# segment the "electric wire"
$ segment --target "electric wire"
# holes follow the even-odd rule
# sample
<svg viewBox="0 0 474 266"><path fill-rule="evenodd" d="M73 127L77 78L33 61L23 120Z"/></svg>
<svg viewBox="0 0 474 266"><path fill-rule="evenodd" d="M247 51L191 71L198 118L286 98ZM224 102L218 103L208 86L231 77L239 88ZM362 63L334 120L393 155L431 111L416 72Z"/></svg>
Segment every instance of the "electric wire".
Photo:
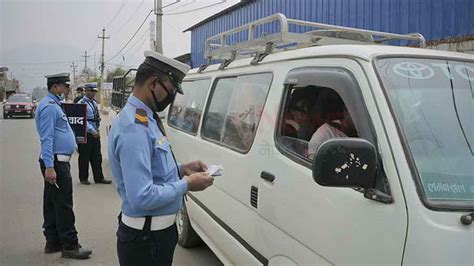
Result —
<svg viewBox="0 0 474 266"><path fill-rule="evenodd" d="M123 8L127 2L129 0L123 0L121 4L112 19L106 24L105 28L109 28L109 27L114 20L116 19L119 14L123 9Z"/></svg>
<svg viewBox="0 0 474 266"><path fill-rule="evenodd" d="M150 10L150 11L140 25L135 32L131 37L119 51L113 56L104 62L108 63L115 58L124 50L137 34L142 27L145 23L149 17L153 12L153 10Z"/></svg>
<svg viewBox="0 0 474 266"><path fill-rule="evenodd" d="M112 32L114 33L111 34L115 34L119 32L127 25L128 25L129 22L134 18L136 14L143 5L145 1L146 0L142 0L138 6L126 22L120 26L118 30Z"/></svg>
<svg viewBox="0 0 474 266"><path fill-rule="evenodd" d="M149 29L144 32L143 33L127 50L122 54L125 54L123 55L128 54L129 51L133 49L136 45L142 41L145 36L150 33L150 29Z"/></svg>
<svg viewBox="0 0 474 266"><path fill-rule="evenodd" d="M197 0L194 0L190 1L186 3L181 6L177 7L173 9L168 10L168 12L174 11L182 8L191 4L195 3L196 1Z"/></svg>
<svg viewBox="0 0 474 266"><path fill-rule="evenodd" d="M197 8L192 9L184 11L168 13L167 13L163 15L168 16L184 14L200 10L216 6L223 4L226 2L227 2L227 0L223 0L220 2L204 6Z"/></svg>

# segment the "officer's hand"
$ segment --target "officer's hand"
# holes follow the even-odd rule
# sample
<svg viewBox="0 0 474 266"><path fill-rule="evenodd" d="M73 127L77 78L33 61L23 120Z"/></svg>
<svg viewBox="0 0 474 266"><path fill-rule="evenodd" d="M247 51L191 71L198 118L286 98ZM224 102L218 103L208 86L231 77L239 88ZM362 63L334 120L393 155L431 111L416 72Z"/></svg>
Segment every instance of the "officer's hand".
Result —
<svg viewBox="0 0 474 266"><path fill-rule="evenodd" d="M185 179L188 183L188 190L191 191L199 191L203 190L213 184L214 178L207 173L203 172L198 172L188 176L183 177L185 178Z"/></svg>
<svg viewBox="0 0 474 266"><path fill-rule="evenodd" d="M56 179L57 179L56 173L54 169L55 168L46 168L45 171L44 178L48 183L52 184L56 183Z"/></svg>
<svg viewBox="0 0 474 266"><path fill-rule="evenodd" d="M193 161L182 165L180 171L182 173L184 173L184 175L190 175L196 172L203 172L207 171L207 165L201 161Z"/></svg>

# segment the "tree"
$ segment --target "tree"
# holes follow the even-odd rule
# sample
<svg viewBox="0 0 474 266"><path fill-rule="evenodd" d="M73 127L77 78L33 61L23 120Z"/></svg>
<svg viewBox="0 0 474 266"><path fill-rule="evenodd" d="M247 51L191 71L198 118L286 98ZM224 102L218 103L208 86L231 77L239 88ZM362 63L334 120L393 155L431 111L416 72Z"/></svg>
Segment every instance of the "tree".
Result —
<svg viewBox="0 0 474 266"><path fill-rule="evenodd" d="M127 71L120 67L118 67L111 71L108 71L107 75L106 82L112 82L114 77L119 76L121 76L125 74L125 72Z"/></svg>
<svg viewBox="0 0 474 266"><path fill-rule="evenodd" d="M100 83L100 76L90 76L88 80L87 79L87 83L90 83L95 82Z"/></svg>

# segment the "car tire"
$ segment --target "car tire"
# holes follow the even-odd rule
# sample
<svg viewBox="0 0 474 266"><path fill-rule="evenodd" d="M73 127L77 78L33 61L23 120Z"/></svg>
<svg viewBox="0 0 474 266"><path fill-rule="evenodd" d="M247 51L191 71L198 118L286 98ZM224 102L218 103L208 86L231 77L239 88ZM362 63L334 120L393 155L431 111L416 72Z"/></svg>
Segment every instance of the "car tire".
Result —
<svg viewBox="0 0 474 266"><path fill-rule="evenodd" d="M178 234L178 241L179 245L185 248L196 246L202 243L201 239L194 230L191 225L185 204L184 203L183 207L180 212L179 211L176 218L176 222Z"/></svg>

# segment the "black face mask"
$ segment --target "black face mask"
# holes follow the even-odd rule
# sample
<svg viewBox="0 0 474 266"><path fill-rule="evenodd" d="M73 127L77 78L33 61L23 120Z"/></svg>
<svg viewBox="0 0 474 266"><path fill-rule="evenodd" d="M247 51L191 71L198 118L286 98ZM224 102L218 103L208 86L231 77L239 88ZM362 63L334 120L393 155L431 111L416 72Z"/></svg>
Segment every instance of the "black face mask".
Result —
<svg viewBox="0 0 474 266"><path fill-rule="evenodd" d="M153 90L151 90L158 112L160 112L164 110L170 104L174 101L176 94L177 93L170 93L166 87L162 82L158 80L158 83L163 87L167 94L167 95L163 101L158 101L155 94Z"/></svg>

